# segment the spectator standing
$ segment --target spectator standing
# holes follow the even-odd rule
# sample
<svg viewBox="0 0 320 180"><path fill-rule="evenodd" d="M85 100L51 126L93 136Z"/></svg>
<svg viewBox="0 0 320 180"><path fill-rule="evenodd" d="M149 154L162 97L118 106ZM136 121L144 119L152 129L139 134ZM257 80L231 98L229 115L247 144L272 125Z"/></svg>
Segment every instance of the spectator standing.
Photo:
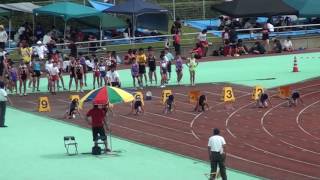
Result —
<svg viewBox="0 0 320 180"><path fill-rule="evenodd" d="M181 37L179 31L177 31L173 37L173 47L174 45L176 55L181 53Z"/></svg>
<svg viewBox="0 0 320 180"><path fill-rule="evenodd" d="M220 130L216 128L214 129L213 130L213 136L210 137L208 143L208 151L209 157L211 164L211 173L210 179L215 179L217 174L216 175L217 169L218 164L219 166L220 172L222 179L223 180L227 180L226 169L225 165L226 153L226 143L225 139L221 136L220 135Z"/></svg>
<svg viewBox="0 0 320 180"><path fill-rule="evenodd" d="M117 72L115 68L111 68L111 69L112 70L108 71L107 76L109 80L111 86L117 87L121 87L120 77L118 72Z"/></svg>
<svg viewBox="0 0 320 180"><path fill-rule="evenodd" d="M268 52L269 48L269 30L267 26L267 25L266 23L262 30L262 39L264 43L265 48Z"/></svg>
<svg viewBox="0 0 320 180"><path fill-rule="evenodd" d="M172 79L171 78L171 70L172 62L174 61L174 57L170 51L169 52L169 48L165 48L165 55L168 62L167 63L167 70L169 75L168 80Z"/></svg>
<svg viewBox="0 0 320 180"><path fill-rule="evenodd" d="M140 47L139 52L137 56L137 61L139 65L139 71L140 85L142 89L143 87L143 75L145 79L145 83L147 87L147 83L146 68L147 58L145 54L143 49L141 48Z"/></svg>
<svg viewBox="0 0 320 180"><path fill-rule="evenodd" d="M0 49L4 50L5 49L5 45L8 40L8 35L6 31L5 30L3 25L0 25Z"/></svg>
<svg viewBox="0 0 320 180"><path fill-rule="evenodd" d="M178 85L180 85L180 82L182 78L183 74L183 62L182 58L180 54L177 54L176 58L176 62L175 67L176 65L177 80Z"/></svg>
<svg viewBox="0 0 320 180"><path fill-rule="evenodd" d="M3 81L3 77L5 70L5 57L4 53L6 52L2 51L3 49L0 48L0 81Z"/></svg>
<svg viewBox="0 0 320 180"><path fill-rule="evenodd" d="M0 128L8 127L5 125L5 121L6 107L7 102L8 100L11 105L12 103L5 90L4 82L2 81L0 81Z"/></svg>
<svg viewBox="0 0 320 180"><path fill-rule="evenodd" d="M205 57L207 53L208 49L208 45L207 34L207 29L203 29L205 30L201 30L203 31L199 33L197 38L198 42L199 43L200 43L203 53L203 57Z"/></svg>
<svg viewBox="0 0 320 180"><path fill-rule="evenodd" d="M151 86L153 83L153 79L155 80L155 84L157 84L156 66L156 58L154 54L153 48L151 47L152 46L148 47L148 55L147 59L149 70L149 79Z"/></svg>
<svg viewBox="0 0 320 180"><path fill-rule="evenodd" d="M44 45L43 45L41 41L38 41L37 44L38 45L34 47L33 54L38 56L41 61L45 59L46 54L48 51L47 47Z"/></svg>

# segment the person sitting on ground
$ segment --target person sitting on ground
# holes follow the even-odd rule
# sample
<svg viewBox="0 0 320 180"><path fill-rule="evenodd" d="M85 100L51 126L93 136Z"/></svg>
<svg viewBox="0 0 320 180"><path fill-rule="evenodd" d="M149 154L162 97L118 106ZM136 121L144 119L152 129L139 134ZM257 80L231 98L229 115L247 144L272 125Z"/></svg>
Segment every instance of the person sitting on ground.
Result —
<svg viewBox="0 0 320 180"><path fill-rule="evenodd" d="M288 103L289 107L293 106L297 106L298 105L298 101L302 104L303 104L303 100L302 100L299 92L298 91L294 91L291 95L292 96L288 98Z"/></svg>
<svg viewBox="0 0 320 180"><path fill-rule="evenodd" d="M136 95L134 99L134 102L133 100L131 107L132 105L131 114L135 111L135 115L143 114L144 112L143 104L141 96Z"/></svg>
<svg viewBox="0 0 320 180"><path fill-rule="evenodd" d="M171 93L171 96L170 94L166 100L164 106L165 104L164 110L164 114L168 114L166 113L175 111L176 107L175 106L175 102L174 97Z"/></svg>
<svg viewBox="0 0 320 180"><path fill-rule="evenodd" d="M293 42L292 44L291 37L286 37L288 38L284 40L283 43L283 50L286 51L290 52L294 51Z"/></svg>
<svg viewBox="0 0 320 180"><path fill-rule="evenodd" d="M263 92L261 93L260 93L258 98L257 101L257 107L262 108L267 108L270 103L271 106L271 102L267 93Z"/></svg>
<svg viewBox="0 0 320 180"><path fill-rule="evenodd" d="M282 46L280 42L280 40L276 39L274 39L273 44L272 52L275 53L282 53Z"/></svg>
<svg viewBox="0 0 320 180"><path fill-rule="evenodd" d="M79 102L77 98L74 98L71 102L69 106L69 108L66 113L65 118L68 119L74 119L76 116L76 114L80 115L78 116L81 117L81 115L78 108L79 104Z"/></svg>
<svg viewBox="0 0 320 180"><path fill-rule="evenodd" d="M202 59L200 58L203 57L203 51L202 47L200 43L196 43L196 47L192 49L191 53L198 57L198 59Z"/></svg>
<svg viewBox="0 0 320 180"><path fill-rule="evenodd" d="M207 102L207 99L205 95L201 95L200 97L199 95L198 101L194 110L199 112L203 112L207 110L209 110L209 106Z"/></svg>
<svg viewBox="0 0 320 180"><path fill-rule="evenodd" d="M237 54L241 55L245 55L243 54L247 55L248 54L248 50L246 46L243 44L243 40L242 39L238 39L236 46L237 49L236 50Z"/></svg>
<svg viewBox="0 0 320 180"><path fill-rule="evenodd" d="M266 50L262 44L258 41L257 42L256 41L254 45L251 49L250 52L254 54L265 54L266 52Z"/></svg>

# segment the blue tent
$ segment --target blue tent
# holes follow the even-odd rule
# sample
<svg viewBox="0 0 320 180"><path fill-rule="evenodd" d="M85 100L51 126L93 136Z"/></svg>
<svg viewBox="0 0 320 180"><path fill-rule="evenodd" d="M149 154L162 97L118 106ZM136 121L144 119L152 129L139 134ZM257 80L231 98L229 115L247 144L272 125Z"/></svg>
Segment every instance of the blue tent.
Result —
<svg viewBox="0 0 320 180"><path fill-rule="evenodd" d="M114 4L106 3L94 0L89 0L90 5L95 8L95 9L99 11L103 11L113 6L114 6Z"/></svg>
<svg viewBox="0 0 320 180"><path fill-rule="evenodd" d="M137 26L144 28L155 29L159 30L168 31L168 15L167 17L168 10L163 8L158 5L141 0L128 0L128 1L104 10L104 12L109 13L113 13L124 14L128 15L132 17L133 28L133 32L135 32Z"/></svg>
<svg viewBox="0 0 320 180"><path fill-rule="evenodd" d="M299 11L299 17L320 17L320 0L284 0L286 3Z"/></svg>

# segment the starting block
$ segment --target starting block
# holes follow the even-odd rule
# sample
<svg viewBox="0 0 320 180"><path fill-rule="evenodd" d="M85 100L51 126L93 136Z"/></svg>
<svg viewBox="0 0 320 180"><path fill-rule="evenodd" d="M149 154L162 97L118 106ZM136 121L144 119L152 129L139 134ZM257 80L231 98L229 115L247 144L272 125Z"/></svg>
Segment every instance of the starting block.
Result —
<svg viewBox="0 0 320 180"><path fill-rule="evenodd" d="M49 102L48 97L41 97L39 98L39 102L38 111L41 112L50 112L51 110Z"/></svg>
<svg viewBox="0 0 320 180"><path fill-rule="evenodd" d="M144 104L144 97L142 92L138 91L134 93L134 97L135 101L138 99L140 99L142 103L143 106Z"/></svg>
<svg viewBox="0 0 320 180"><path fill-rule="evenodd" d="M165 104L166 101L169 96L172 95L172 91L170 90L163 90L162 93L161 97L161 101L159 101L163 104Z"/></svg>
<svg viewBox="0 0 320 180"><path fill-rule="evenodd" d="M200 91L198 90L193 90L195 91L191 91L188 93L189 101L191 104L197 103L198 99L200 95Z"/></svg>
<svg viewBox="0 0 320 180"><path fill-rule="evenodd" d="M72 102L74 99L78 99L78 102L80 100L80 96L78 95L70 95L69 98Z"/></svg>
<svg viewBox="0 0 320 180"><path fill-rule="evenodd" d="M279 88L279 97L283 99L285 99L289 97L290 95L290 87L288 86L283 86Z"/></svg>
<svg viewBox="0 0 320 180"><path fill-rule="evenodd" d="M222 92L222 96L221 100L224 102L234 102L235 100L235 99L232 87L224 87Z"/></svg>
<svg viewBox="0 0 320 180"><path fill-rule="evenodd" d="M259 95L264 92L264 91L263 87L258 85L259 86L255 86L253 90L252 97L252 99L256 101L257 100L259 99Z"/></svg>

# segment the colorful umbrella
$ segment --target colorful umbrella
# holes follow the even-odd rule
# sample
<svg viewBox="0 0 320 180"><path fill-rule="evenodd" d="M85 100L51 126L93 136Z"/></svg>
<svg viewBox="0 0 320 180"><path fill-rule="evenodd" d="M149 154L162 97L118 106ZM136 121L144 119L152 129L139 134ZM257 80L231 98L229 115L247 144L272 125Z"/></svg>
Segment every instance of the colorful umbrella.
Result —
<svg viewBox="0 0 320 180"><path fill-rule="evenodd" d="M94 105L104 105L109 102L109 103L114 104L124 102L132 102L134 99L133 95L119 88L107 86L105 86L91 91L83 97L80 100L79 105L81 109L82 107L84 102L88 102L92 101Z"/></svg>

